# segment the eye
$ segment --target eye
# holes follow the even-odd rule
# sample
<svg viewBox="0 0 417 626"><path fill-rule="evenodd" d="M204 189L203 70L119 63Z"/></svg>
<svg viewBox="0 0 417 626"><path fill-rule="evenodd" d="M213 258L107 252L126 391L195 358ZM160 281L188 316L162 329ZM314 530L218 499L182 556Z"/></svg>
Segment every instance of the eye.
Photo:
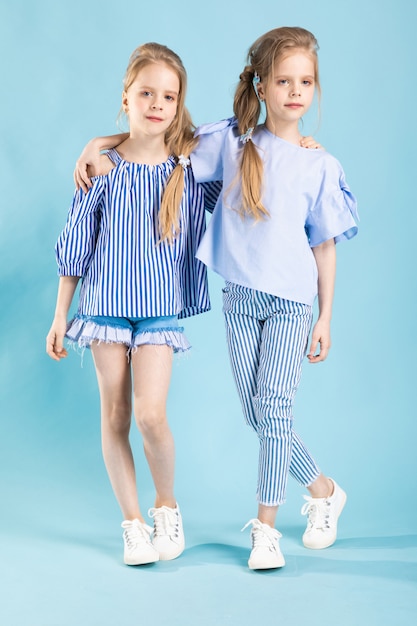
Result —
<svg viewBox="0 0 417 626"><path fill-rule="evenodd" d="M146 90L142 92L143 97L144 96L148 96L152 95L150 91L146 91Z"/></svg>
<svg viewBox="0 0 417 626"><path fill-rule="evenodd" d="M289 83L288 79L279 79L277 82L278 85L282 85L286 86L290 84Z"/></svg>
<svg viewBox="0 0 417 626"><path fill-rule="evenodd" d="M166 98L168 101L174 101L174 97L170 95L167 95Z"/></svg>
<svg viewBox="0 0 417 626"><path fill-rule="evenodd" d="M311 80L306 80L302 81L302 84L308 86L312 85L313 83L313 81Z"/></svg>

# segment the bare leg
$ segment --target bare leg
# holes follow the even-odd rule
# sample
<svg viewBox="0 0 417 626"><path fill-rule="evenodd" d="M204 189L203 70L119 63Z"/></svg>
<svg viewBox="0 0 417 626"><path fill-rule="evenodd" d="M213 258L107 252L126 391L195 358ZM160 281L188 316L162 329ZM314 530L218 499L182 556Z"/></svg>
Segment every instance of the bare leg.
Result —
<svg viewBox="0 0 417 626"><path fill-rule="evenodd" d="M175 448L173 437L167 421L166 404L171 376L173 353L171 348L165 345L142 345L132 355L132 361L134 384L134 412L137 424L143 439L145 453L155 485L156 492L155 507L165 506L175 508L176 504L174 493Z"/></svg>
<svg viewBox="0 0 417 626"><path fill-rule="evenodd" d="M325 498L330 497L333 493L334 489L334 485L332 481L321 473L320 476L310 485L307 488L313 498Z"/></svg>
<svg viewBox="0 0 417 626"><path fill-rule="evenodd" d="M92 350L97 376L101 401L101 414L102 448L104 460L112 487L125 519L129 520L138 519L143 523L144 520L139 507L137 492L134 462L129 439L129 435L131 420L131 379L130 366L126 357L126 346L119 344L101 344L92 344Z"/></svg>
<svg viewBox="0 0 417 626"><path fill-rule="evenodd" d="M258 506L258 520L274 528L275 523L275 519L278 511L278 506L268 506L260 504Z"/></svg>

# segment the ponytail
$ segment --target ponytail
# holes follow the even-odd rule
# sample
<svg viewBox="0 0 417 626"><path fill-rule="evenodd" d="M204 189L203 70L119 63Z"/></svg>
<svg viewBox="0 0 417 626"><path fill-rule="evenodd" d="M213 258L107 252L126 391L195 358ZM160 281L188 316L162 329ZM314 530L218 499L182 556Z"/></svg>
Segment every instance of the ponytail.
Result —
<svg viewBox="0 0 417 626"><path fill-rule="evenodd" d="M159 226L161 241L166 241L171 244L180 231L180 207L184 186L184 168L178 163L172 172L169 178L163 194L159 216Z"/></svg>
<svg viewBox="0 0 417 626"><path fill-rule="evenodd" d="M159 219L159 226L161 241L167 241L170 245L178 235L181 229L180 218L180 211L185 181L184 173L186 168L189 164L189 157L198 140L194 137L194 127L192 123L190 115L187 109L183 106L183 111L173 123L166 133L165 141L170 151L178 160L177 164L170 176L163 194L160 210Z"/></svg>
<svg viewBox="0 0 417 626"><path fill-rule="evenodd" d="M234 103L234 113L238 121L239 134L243 143L242 155L240 165L241 191L241 198L242 202L241 211L242 216L248 215L258 220L270 215L262 203L263 171L263 163L257 148L251 140L252 133L258 122L261 111L261 107L254 80L255 72L251 66L246 66L244 70L240 75L240 81L235 92Z"/></svg>

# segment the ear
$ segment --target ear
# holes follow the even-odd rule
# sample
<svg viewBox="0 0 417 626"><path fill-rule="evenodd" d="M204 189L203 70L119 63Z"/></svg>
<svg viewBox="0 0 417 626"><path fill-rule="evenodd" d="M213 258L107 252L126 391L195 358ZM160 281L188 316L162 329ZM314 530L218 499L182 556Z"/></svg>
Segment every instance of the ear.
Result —
<svg viewBox="0 0 417 626"><path fill-rule="evenodd" d="M263 87L262 82L260 82L256 85L255 89L256 87L259 96L262 101L265 99L265 96Z"/></svg>
<svg viewBox="0 0 417 626"><path fill-rule="evenodd" d="M126 92L124 91L123 90L122 97L122 107L124 112L127 113L128 111L128 97Z"/></svg>

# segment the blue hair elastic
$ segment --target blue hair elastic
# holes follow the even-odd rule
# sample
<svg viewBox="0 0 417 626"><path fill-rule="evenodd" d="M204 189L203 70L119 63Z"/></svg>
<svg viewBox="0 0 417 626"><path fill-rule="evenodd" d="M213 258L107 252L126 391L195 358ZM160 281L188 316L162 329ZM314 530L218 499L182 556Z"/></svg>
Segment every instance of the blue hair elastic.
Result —
<svg viewBox="0 0 417 626"><path fill-rule="evenodd" d="M255 70L254 75L252 80L252 84L257 97L260 104L262 103L262 101L259 95L257 87L258 83L260 83L260 78L257 72Z"/></svg>
<svg viewBox="0 0 417 626"><path fill-rule="evenodd" d="M257 87L258 83L260 83L260 78L257 72L255 70L252 80L252 84L257 97L260 104L262 103L262 101L259 95ZM240 141L245 145L248 141L252 140L252 136L254 129L254 127L250 127L245 133L240 136Z"/></svg>
<svg viewBox="0 0 417 626"><path fill-rule="evenodd" d="M252 139L252 135L254 130L254 127L250 127L245 133L240 136L239 140L244 144L245 144Z"/></svg>

